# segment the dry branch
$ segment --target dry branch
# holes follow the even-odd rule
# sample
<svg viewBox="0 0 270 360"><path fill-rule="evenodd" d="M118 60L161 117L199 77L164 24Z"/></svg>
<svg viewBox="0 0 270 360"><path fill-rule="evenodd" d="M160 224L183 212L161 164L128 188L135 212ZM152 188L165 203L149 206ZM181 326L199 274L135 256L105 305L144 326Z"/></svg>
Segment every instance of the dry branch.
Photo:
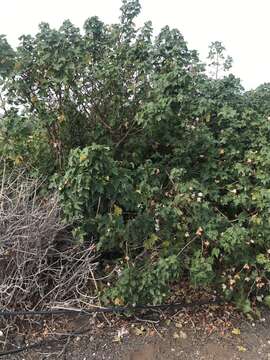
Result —
<svg viewBox="0 0 270 360"><path fill-rule="evenodd" d="M61 221L61 213L57 193L52 193L45 196L40 196L42 181L28 177L24 173L18 174L13 173L8 175L3 171L0 181L0 293L0 309L41 309L51 307L56 304L62 304L82 307L86 302L92 303L94 299L94 284L92 279L96 264L93 244L75 245L66 224Z"/></svg>

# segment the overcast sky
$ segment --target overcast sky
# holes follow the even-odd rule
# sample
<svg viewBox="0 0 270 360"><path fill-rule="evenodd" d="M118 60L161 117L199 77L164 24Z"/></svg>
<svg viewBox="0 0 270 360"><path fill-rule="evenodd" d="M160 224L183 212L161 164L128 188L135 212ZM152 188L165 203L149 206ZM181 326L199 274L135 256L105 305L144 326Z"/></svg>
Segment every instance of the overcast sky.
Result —
<svg viewBox="0 0 270 360"><path fill-rule="evenodd" d="M164 25L176 27L182 32L190 47L199 51L202 59L207 55L209 42L217 40L222 41L234 60L233 72L241 78L246 89L253 88L264 82L270 82L270 0L151 0L141 0L142 12L138 20L138 25L147 20L152 20L156 32ZM59 27L63 20L69 19L76 25L81 27L87 17L98 15L105 23L117 22L119 15L119 9L121 5L121 0L0 0L1 5L0 20L0 34L6 34L9 41L15 47L18 43L17 39L20 35L29 33L33 34L37 32L38 24L42 21L48 22L54 27Z"/></svg>

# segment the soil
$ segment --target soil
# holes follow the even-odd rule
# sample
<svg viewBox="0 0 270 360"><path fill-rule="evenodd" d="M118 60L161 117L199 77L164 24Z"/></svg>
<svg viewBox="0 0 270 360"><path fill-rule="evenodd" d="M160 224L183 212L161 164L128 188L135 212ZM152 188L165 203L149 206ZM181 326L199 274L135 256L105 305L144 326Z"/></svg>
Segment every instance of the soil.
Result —
<svg viewBox="0 0 270 360"><path fill-rule="evenodd" d="M265 312L258 321L245 319L241 316L226 312L218 312L208 309L198 314L182 313L164 317L159 315L158 320L148 319L135 319L127 321L121 318L111 319L91 319L79 318L69 322L70 328L76 329L89 327L90 329L87 333L76 336L66 342L57 342L53 345L11 356L1 358L5 360L31 360L59 359L66 360L144 360L172 360L176 359L189 360L235 360L239 359L256 360L270 360L270 312Z"/></svg>

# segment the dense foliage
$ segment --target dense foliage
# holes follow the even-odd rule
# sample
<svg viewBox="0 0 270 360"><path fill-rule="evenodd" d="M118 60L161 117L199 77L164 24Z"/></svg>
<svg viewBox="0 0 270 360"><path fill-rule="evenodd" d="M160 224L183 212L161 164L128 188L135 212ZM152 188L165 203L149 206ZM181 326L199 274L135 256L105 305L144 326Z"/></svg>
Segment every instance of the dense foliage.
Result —
<svg viewBox="0 0 270 360"><path fill-rule="evenodd" d="M223 56L224 47L218 42L211 44L209 57L214 76L209 76L196 51L190 50L180 32L165 26L155 39L150 21L138 30L133 21L140 12L139 0L123 0L119 24L107 25L94 16L85 22L83 33L66 20L58 31L43 22L36 36L21 36L19 47L13 52L4 37L0 37L0 76L2 117L0 123L0 154L10 168L15 166L27 168L31 176L46 176L46 191L52 188L59 190L64 220L73 224L74 242L93 241L100 255L101 265L109 261L117 264L119 272L111 287L103 289L103 298L116 303L161 302L167 295L171 284L185 277L192 285L212 287L229 299L236 301L243 310L250 311L250 298L261 300L270 293L270 150L269 146L270 122L270 84L264 84L254 91L245 92L237 78L231 74L225 75L232 60Z"/></svg>

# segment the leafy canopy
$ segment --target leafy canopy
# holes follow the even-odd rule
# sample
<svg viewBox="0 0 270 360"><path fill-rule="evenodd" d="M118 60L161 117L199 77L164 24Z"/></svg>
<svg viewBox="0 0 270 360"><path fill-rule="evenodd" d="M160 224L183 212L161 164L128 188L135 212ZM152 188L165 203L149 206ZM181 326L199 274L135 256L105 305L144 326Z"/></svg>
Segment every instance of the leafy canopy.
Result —
<svg viewBox="0 0 270 360"><path fill-rule="evenodd" d="M270 251L269 115L269 84L264 84L257 89L246 93L239 80L233 74L225 75L231 65L231 58L224 56L224 45L217 41L210 45L209 59L213 74L210 78L196 51L190 49L179 30L165 26L155 38L150 21L138 29L134 20L141 10L138 0L123 0L119 24L106 25L96 17L87 18L82 32L66 20L57 31L44 22L35 36L22 36L17 51L11 49L4 37L0 37L0 66L2 118L0 124L0 154L10 166L26 167L33 176L46 176L51 187L57 188L61 200L64 220L71 223L75 242L94 242L101 257L101 267L104 272L106 262L116 262L120 275L115 277L112 288L104 291L104 299L120 303L159 302L165 298L172 283L185 279L195 286L213 287L229 299L233 299L244 309L251 308L247 298L269 294Z"/></svg>

